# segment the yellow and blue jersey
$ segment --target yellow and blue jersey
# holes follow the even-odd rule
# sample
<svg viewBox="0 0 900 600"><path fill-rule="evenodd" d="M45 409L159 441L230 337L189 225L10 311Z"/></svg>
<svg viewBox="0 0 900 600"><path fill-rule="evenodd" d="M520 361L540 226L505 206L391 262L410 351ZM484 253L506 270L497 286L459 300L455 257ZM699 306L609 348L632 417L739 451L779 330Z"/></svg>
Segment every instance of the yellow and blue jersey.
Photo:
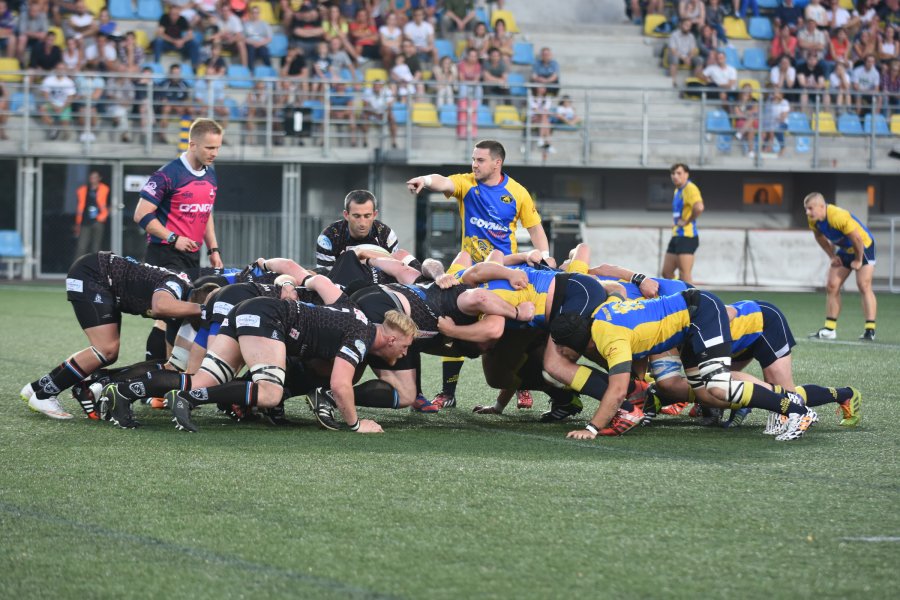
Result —
<svg viewBox="0 0 900 600"><path fill-rule="evenodd" d="M594 315L591 333L598 352L606 360L610 375L630 370L631 361L672 349L682 343L691 323L687 302L681 293L647 300L625 300L612 299L601 305Z"/></svg>
<svg viewBox="0 0 900 600"><path fill-rule="evenodd" d="M651 278L659 284L658 292L658 296L665 296L680 293L688 288L687 284L679 280L675 280L660 278ZM626 292L627 299L641 299L643 296L639 286L625 280L617 279L613 277L599 275L594 277L602 282L605 281L613 281L618 283L623 286Z"/></svg>
<svg viewBox="0 0 900 600"><path fill-rule="evenodd" d="M484 283L479 286L490 291L514 306L517 306L523 302L533 302L535 306L535 317L528 323L532 326L541 327L546 326L547 297L550 287L558 271L546 269L536 269L523 265L517 265L510 268L523 271L528 277L528 284L526 288L520 290L514 289L506 279L494 280Z"/></svg>
<svg viewBox="0 0 900 600"><path fill-rule="evenodd" d="M763 335L764 320L760 305L756 302L747 300L734 302L731 306L738 312L730 322L730 328L732 340L732 346L731 351L733 356L738 354L750 346Z"/></svg>
<svg viewBox="0 0 900 600"><path fill-rule="evenodd" d="M864 248L868 249L873 245L873 238L871 233L867 228L855 215L844 209L831 204L826 204L826 218L822 222L807 218L810 229L817 231L823 235L843 252L849 254L855 254L853 244L848 235L854 231L858 231L862 239Z"/></svg>
<svg viewBox="0 0 900 600"><path fill-rule="evenodd" d="M689 180L684 187L680 189L676 188L673 198L673 236L691 238L698 237L698 232L695 220L684 226L678 226L678 219L687 219L691 216L694 205L703 201L699 188Z"/></svg>
<svg viewBox="0 0 900 600"><path fill-rule="evenodd" d="M519 220L526 229L542 222L530 194L525 188L504 173L498 186L490 186L476 180L473 173L452 175L448 178L453 182L455 189L449 196L457 199L462 223L462 249L470 254L475 262L482 262L494 248L508 255L518 251L515 233Z"/></svg>

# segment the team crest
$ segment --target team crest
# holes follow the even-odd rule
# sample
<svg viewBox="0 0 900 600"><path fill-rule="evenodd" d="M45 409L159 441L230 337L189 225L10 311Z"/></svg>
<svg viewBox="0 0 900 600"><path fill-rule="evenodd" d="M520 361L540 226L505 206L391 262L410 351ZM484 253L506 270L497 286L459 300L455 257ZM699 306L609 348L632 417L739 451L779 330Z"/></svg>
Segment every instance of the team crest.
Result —
<svg viewBox="0 0 900 600"><path fill-rule="evenodd" d="M508 204L513 202L513 198L509 195L501 195L500 200L504 203Z"/></svg>
<svg viewBox="0 0 900 600"><path fill-rule="evenodd" d="M96 294L94 301L94 303L101 304L102 304L102 299L100 295L101 294Z"/></svg>
<svg viewBox="0 0 900 600"><path fill-rule="evenodd" d="M146 395L145 385L141 382L133 382L128 385L129 390L136 395L142 397Z"/></svg>
<svg viewBox="0 0 900 600"><path fill-rule="evenodd" d="M271 337L271 339L278 341L280 341L280 336L279 336L277 331L273 331Z"/></svg>
<svg viewBox="0 0 900 600"><path fill-rule="evenodd" d="M197 400L202 401L208 400L208 392L206 388L200 388L198 389L192 390L188 393L191 397Z"/></svg>

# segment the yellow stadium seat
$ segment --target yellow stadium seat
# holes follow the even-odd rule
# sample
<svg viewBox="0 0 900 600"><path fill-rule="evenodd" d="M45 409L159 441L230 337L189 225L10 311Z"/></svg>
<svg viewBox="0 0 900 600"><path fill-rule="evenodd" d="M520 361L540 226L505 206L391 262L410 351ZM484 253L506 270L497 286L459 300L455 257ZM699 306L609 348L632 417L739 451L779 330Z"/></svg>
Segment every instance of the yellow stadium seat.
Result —
<svg viewBox="0 0 900 600"><path fill-rule="evenodd" d="M726 16L723 21L725 32L729 40L749 40L752 38L749 34L744 20L734 17Z"/></svg>
<svg viewBox="0 0 900 600"><path fill-rule="evenodd" d="M523 126L519 113L514 106L506 105L497 105L494 109L493 118L494 124L503 128L516 129L522 128Z"/></svg>
<svg viewBox="0 0 900 600"><path fill-rule="evenodd" d="M86 0L85 4L89 11L95 16L99 16L100 11L105 8L107 3L106 0Z"/></svg>
<svg viewBox="0 0 900 600"><path fill-rule="evenodd" d="M853 0L840 0L840 7L845 9L851 12L852 14L852 11L856 10Z"/></svg>
<svg viewBox="0 0 900 600"><path fill-rule="evenodd" d="M455 47L455 54L461 61L463 57L468 44L466 39L457 40Z"/></svg>
<svg viewBox="0 0 900 600"><path fill-rule="evenodd" d="M511 33L519 33L520 31L516 24L515 19L511 11L505 10L493 10L491 14L491 24L492 29L498 20L503 19L506 25L507 31Z"/></svg>
<svg viewBox="0 0 900 600"><path fill-rule="evenodd" d="M422 73L422 80L425 81L430 81L433 77L433 72L430 70L422 70L421 75Z"/></svg>
<svg viewBox="0 0 900 600"><path fill-rule="evenodd" d="M813 115L811 122L812 129L817 131L821 134L838 134L834 117L832 113L822 112L818 112Z"/></svg>
<svg viewBox="0 0 900 600"><path fill-rule="evenodd" d="M365 71L365 82L383 81L384 82L389 81L388 73L385 69L381 68L370 68Z"/></svg>
<svg viewBox="0 0 900 600"><path fill-rule="evenodd" d="M440 127L437 110L433 103L413 103L411 119L413 124L421 126L432 127Z"/></svg>
<svg viewBox="0 0 900 600"><path fill-rule="evenodd" d="M753 89L752 98L755 100L759 100L761 87L759 82L755 79L746 78L748 79L740 79L736 85L739 92L745 85L750 85Z"/></svg>
<svg viewBox="0 0 900 600"><path fill-rule="evenodd" d="M890 124L890 130L892 134L900 136L900 113L896 113L891 115Z"/></svg>
<svg viewBox="0 0 900 600"><path fill-rule="evenodd" d="M271 25L275 25L280 24L272 4L266 1L254 1L250 3L251 8L257 6L260 10L260 19Z"/></svg>
<svg viewBox="0 0 900 600"><path fill-rule="evenodd" d="M55 41L55 45L61 49L65 50L65 36L63 31L61 27L55 26L50 26L48 29L48 33L52 31L56 36Z"/></svg>
<svg viewBox="0 0 900 600"><path fill-rule="evenodd" d="M144 49L149 49L150 44L148 35L146 31L139 28L132 30L135 35L135 45Z"/></svg>
<svg viewBox="0 0 900 600"><path fill-rule="evenodd" d="M12 72L20 71L19 61L15 58L8 58L4 57L0 59L0 81L11 82L21 82L24 76Z"/></svg>
<svg viewBox="0 0 900 600"><path fill-rule="evenodd" d="M669 33L661 33L654 31L658 26L667 21L665 14L653 13L654 14L649 14L645 17L644 26L644 35L652 37L657 37L662 38L669 37Z"/></svg>

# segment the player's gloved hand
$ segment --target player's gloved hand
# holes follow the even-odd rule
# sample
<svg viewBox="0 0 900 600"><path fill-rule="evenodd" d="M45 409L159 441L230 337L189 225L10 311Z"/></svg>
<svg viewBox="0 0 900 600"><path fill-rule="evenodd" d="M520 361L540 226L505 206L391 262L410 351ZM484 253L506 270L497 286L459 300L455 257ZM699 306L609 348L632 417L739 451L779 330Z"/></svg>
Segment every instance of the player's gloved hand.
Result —
<svg viewBox="0 0 900 600"><path fill-rule="evenodd" d="M383 433L383 429L378 423L373 420L369 419L362 419L358 422L360 426L356 433Z"/></svg>

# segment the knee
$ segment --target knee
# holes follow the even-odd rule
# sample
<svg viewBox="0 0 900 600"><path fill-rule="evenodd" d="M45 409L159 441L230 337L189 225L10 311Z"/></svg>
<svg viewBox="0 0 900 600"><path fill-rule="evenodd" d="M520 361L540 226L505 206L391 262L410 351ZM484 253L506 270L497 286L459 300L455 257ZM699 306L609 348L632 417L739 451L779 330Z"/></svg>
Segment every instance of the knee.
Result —
<svg viewBox="0 0 900 600"><path fill-rule="evenodd" d="M93 346L104 356L108 364L112 364L116 362L118 358L120 346L119 340L109 342Z"/></svg>
<svg viewBox="0 0 900 600"><path fill-rule="evenodd" d="M837 280L829 278L826 284L826 292L829 294L836 294L840 292L841 282Z"/></svg>
<svg viewBox="0 0 900 600"><path fill-rule="evenodd" d="M283 387L272 382L266 381L261 381L257 383L258 388L257 395L257 406L261 408L270 408L278 405L282 399L284 391Z"/></svg>

